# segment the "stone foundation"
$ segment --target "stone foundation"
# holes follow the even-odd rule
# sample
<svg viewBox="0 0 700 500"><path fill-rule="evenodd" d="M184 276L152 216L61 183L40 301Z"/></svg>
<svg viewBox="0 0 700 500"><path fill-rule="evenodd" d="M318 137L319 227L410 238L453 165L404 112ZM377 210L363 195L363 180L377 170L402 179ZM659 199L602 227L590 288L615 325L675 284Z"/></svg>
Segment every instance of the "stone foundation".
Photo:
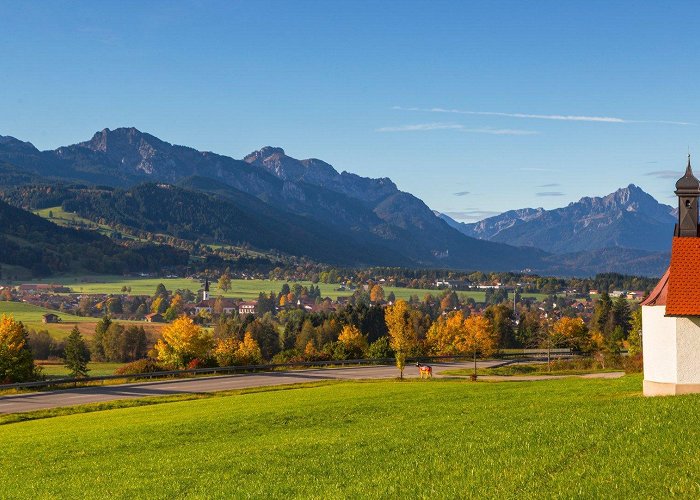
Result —
<svg viewBox="0 0 700 500"><path fill-rule="evenodd" d="M658 382L644 380L643 385L643 392L644 396L663 396L678 395L700 393L700 384L682 384Z"/></svg>

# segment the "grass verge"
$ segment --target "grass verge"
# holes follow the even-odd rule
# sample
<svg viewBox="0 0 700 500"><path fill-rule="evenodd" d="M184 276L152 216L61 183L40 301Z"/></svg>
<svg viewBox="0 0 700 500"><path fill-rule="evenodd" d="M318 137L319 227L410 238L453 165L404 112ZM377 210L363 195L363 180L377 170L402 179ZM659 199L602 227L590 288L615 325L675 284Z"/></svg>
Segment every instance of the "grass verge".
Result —
<svg viewBox="0 0 700 500"><path fill-rule="evenodd" d="M59 416L1 426L0 482L5 497L158 498L319 498L478 497L655 498L676 496L696 498L700 493L697 471L700 464L700 396L641 398L641 376L635 375L613 380L560 379L528 384L493 384L446 380L400 383L395 381L323 383L319 385L221 395L191 395L191 399Z"/></svg>

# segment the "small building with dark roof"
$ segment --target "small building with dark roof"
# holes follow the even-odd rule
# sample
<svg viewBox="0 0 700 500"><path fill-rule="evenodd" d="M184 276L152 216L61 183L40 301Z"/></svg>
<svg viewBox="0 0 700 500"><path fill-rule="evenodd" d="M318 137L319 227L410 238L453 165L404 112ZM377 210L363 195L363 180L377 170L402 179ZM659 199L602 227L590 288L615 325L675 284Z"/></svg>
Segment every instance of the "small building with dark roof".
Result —
<svg viewBox="0 0 700 500"><path fill-rule="evenodd" d="M51 313L46 313L42 315L42 323L47 324L52 323L56 323L60 322L60 318L57 314Z"/></svg>

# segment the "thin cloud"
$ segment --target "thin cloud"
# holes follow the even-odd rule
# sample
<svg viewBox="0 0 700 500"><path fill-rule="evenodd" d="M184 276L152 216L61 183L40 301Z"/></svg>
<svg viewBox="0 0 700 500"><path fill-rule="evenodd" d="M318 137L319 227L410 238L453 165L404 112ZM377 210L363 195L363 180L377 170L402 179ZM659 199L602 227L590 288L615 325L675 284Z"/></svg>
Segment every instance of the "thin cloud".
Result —
<svg viewBox="0 0 700 500"><path fill-rule="evenodd" d="M645 175L650 176L657 177L655 178L669 179L673 178L674 179L679 177L683 174L681 172L672 170L658 170L656 171L647 172Z"/></svg>
<svg viewBox="0 0 700 500"><path fill-rule="evenodd" d="M455 129L463 129L464 127L458 124L440 123L424 123L422 124L415 124L398 126L382 127L375 130L379 132L400 132L423 131Z"/></svg>
<svg viewBox="0 0 700 500"><path fill-rule="evenodd" d="M470 194L470 192L468 191L461 191L459 192L453 193L454 196L460 196L458 197L464 196Z"/></svg>
<svg viewBox="0 0 700 500"><path fill-rule="evenodd" d="M548 183L550 184L545 184L537 186L539 188L546 188L557 187L561 185L562 184L556 183Z"/></svg>
<svg viewBox="0 0 700 500"><path fill-rule="evenodd" d="M536 193L536 196L541 197L553 197L564 196L564 192L554 191L548 191L546 192L540 192Z"/></svg>
<svg viewBox="0 0 700 500"><path fill-rule="evenodd" d="M553 169L544 168L532 167L522 167L517 170L529 172L557 172L557 170Z"/></svg>
<svg viewBox="0 0 700 500"><path fill-rule="evenodd" d="M500 212L474 209L474 210L457 211L453 211L445 212L444 213L454 219L460 220L473 221L478 221L500 214Z"/></svg>
<svg viewBox="0 0 700 500"><path fill-rule="evenodd" d="M464 128L460 131L471 133L481 133L497 135L514 135L519 136L532 135L536 135L540 132L530 130L512 129L498 129L484 128L472 129Z"/></svg>
<svg viewBox="0 0 700 500"><path fill-rule="evenodd" d="M461 124L434 122L432 123L413 124L383 127L376 129L377 132L410 132L423 131L446 130L457 130L468 133L479 133L497 135L534 135L540 132L530 130L512 129L476 128L468 128Z"/></svg>
<svg viewBox="0 0 700 500"><path fill-rule="evenodd" d="M696 125L693 123L680 121L660 120L631 120L618 117L600 116L572 115L550 114L537 114L487 111L479 111L439 108L424 108L395 106L391 109L407 111L412 111L455 114L466 115L491 116L508 117L522 119L530 119L568 121L594 122L611 123L649 123L664 124L685 125Z"/></svg>

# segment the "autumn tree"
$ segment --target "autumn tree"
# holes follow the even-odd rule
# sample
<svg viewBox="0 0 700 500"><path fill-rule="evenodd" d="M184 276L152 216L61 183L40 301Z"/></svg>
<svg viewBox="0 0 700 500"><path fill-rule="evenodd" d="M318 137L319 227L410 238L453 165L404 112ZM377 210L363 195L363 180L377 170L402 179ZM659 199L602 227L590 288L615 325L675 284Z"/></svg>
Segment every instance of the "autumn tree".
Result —
<svg viewBox="0 0 700 500"><path fill-rule="evenodd" d="M631 326L627 339L628 341L628 352L630 356L634 356L638 354L642 353L642 308L638 308L632 313Z"/></svg>
<svg viewBox="0 0 700 500"><path fill-rule="evenodd" d="M228 292L231 288L231 277L229 273L229 272L228 268L220 277L218 281L218 288L224 292Z"/></svg>
<svg viewBox="0 0 700 500"><path fill-rule="evenodd" d="M246 332L243 341L241 341L236 352L236 359L239 364L244 365L254 365L262 363L263 358L260 346L256 340L255 340L250 332Z"/></svg>
<svg viewBox="0 0 700 500"><path fill-rule="evenodd" d="M28 381L37 378L38 372L34 364L27 331L23 324L14 320L13 316L7 316L3 314L0 318L0 383L12 383Z"/></svg>
<svg viewBox="0 0 700 500"><path fill-rule="evenodd" d="M359 329L352 325L345 325L342 330L338 338L338 342L342 343L352 358L361 358L368 347L366 338L362 334Z"/></svg>
<svg viewBox="0 0 700 500"><path fill-rule="evenodd" d="M463 311L458 311L446 316L440 316L431 326L427 333L426 339L433 353L440 355L452 355L459 354L456 344L457 337L461 332L464 327L464 323L465 317Z"/></svg>
<svg viewBox="0 0 700 500"><path fill-rule="evenodd" d="M582 318L562 317L553 324L552 328L554 331L555 339L560 339L561 345L576 348L583 350L588 349L589 337L587 328Z"/></svg>
<svg viewBox="0 0 700 500"><path fill-rule="evenodd" d="M156 342L155 347L158 354L158 359L164 363L178 367L184 367L195 358L200 359L206 359L213 344L211 335L199 326L195 324L191 318L183 315L170 324L166 325L163 329L161 338Z"/></svg>
<svg viewBox="0 0 700 500"><path fill-rule="evenodd" d="M417 336L414 329L408 304L403 300L397 300L395 304L386 308L385 314L385 318L390 340L390 346L395 353L396 364L400 371L400 378L403 378L403 373L405 366L406 359L411 349L415 347L417 343Z"/></svg>
<svg viewBox="0 0 700 500"><path fill-rule="evenodd" d="M370 295L370 301L374 303L379 303L383 302L385 297L384 290L381 285L377 284L371 288Z"/></svg>
<svg viewBox="0 0 700 500"><path fill-rule="evenodd" d="M89 370L87 366L89 359L89 354L83 338L77 326L75 326L71 331L67 338L64 353L64 365L68 370L70 376L75 378L80 377L87 377Z"/></svg>
<svg viewBox="0 0 700 500"><path fill-rule="evenodd" d="M477 376L477 356L479 353L483 357L490 355L497 347L497 339L493 332L492 326L489 320L483 316L471 315L463 321L454 341L456 349L459 353L466 355L472 355L474 362L474 370L473 379L475 380Z"/></svg>
<svg viewBox="0 0 700 500"><path fill-rule="evenodd" d="M184 305L182 296L176 293L173 297L168 308L166 309L163 317L167 321L171 321L175 320L178 316L182 314L182 310Z"/></svg>

